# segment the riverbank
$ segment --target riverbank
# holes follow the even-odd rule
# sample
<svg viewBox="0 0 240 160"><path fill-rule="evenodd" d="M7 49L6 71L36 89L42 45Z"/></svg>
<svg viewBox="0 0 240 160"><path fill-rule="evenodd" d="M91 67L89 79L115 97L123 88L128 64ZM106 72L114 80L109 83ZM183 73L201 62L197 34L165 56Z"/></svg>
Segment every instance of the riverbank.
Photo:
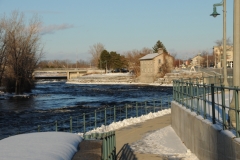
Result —
<svg viewBox="0 0 240 160"><path fill-rule="evenodd" d="M67 83L74 84L103 84L112 85L116 84L121 85L145 85L164 86L172 86L172 83L160 83L156 82L150 83L143 83L139 82L138 78L134 75L130 73L108 73L104 74L92 74L83 76L73 79L67 80L66 84Z"/></svg>

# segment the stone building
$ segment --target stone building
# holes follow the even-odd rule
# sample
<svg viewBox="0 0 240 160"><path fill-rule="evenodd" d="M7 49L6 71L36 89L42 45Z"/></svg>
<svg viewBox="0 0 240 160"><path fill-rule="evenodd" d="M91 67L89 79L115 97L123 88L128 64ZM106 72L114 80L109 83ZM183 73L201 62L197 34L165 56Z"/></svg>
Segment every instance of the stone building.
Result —
<svg viewBox="0 0 240 160"><path fill-rule="evenodd" d="M143 83L152 83L158 79L159 78L163 77L165 74L173 69L173 57L167 53L161 53L161 51L160 49L158 53L154 53L148 54L140 58L140 74L139 81Z"/></svg>

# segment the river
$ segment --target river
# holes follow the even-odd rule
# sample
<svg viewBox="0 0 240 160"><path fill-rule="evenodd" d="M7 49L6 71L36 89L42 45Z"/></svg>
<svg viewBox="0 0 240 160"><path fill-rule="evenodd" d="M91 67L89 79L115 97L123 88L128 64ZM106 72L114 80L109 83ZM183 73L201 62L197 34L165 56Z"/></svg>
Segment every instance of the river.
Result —
<svg viewBox="0 0 240 160"><path fill-rule="evenodd" d="M113 85L79 84L70 84L63 80L51 80L53 81L38 80L32 92L24 97L22 96L13 98L13 95L0 95L0 139L12 134L16 134L19 130L19 128L26 130L33 126L36 126L43 123L47 123L79 114L88 112L99 107L116 106L124 105L133 102L140 102L149 101L154 99L157 100L161 98L163 100L163 104L167 104L170 95L172 97L172 87L167 87L144 85Z"/></svg>

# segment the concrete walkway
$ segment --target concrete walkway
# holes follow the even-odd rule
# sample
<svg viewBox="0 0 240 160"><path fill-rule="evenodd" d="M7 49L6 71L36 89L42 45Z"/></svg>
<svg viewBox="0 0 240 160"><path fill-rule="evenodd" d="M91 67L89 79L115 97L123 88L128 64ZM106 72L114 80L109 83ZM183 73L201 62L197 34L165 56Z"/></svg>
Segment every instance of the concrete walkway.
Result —
<svg viewBox="0 0 240 160"><path fill-rule="evenodd" d="M160 160L164 158L158 155L152 154L144 154L133 152L131 150L129 146L130 144L139 140L142 139L145 134L158 130L167 126L171 125L171 114L170 114L163 116L148 120L147 121L126 127L120 129L115 132L116 134L116 152L118 155L118 159L139 160L147 160L145 159L152 160Z"/></svg>

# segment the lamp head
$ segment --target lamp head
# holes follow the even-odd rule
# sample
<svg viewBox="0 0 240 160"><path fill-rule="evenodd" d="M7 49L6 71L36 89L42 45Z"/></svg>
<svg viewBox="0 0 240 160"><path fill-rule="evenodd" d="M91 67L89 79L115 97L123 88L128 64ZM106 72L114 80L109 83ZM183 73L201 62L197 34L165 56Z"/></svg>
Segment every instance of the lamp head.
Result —
<svg viewBox="0 0 240 160"><path fill-rule="evenodd" d="M219 15L221 14L217 13L216 8L214 5L213 12L210 16L213 16L214 18Z"/></svg>

